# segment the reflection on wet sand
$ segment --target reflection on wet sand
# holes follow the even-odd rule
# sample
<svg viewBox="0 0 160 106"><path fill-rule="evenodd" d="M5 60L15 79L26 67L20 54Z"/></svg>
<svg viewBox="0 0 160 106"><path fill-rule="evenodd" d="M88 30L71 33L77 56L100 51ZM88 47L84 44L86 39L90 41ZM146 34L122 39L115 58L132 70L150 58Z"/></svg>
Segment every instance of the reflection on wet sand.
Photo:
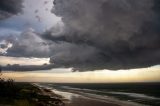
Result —
<svg viewBox="0 0 160 106"><path fill-rule="evenodd" d="M89 105L94 106L145 106L141 104L140 104L127 101L122 101L117 99L113 97L98 95L96 94L86 93L82 91L78 91L73 89L68 90L56 89L48 85L44 85L38 84L38 86L41 86L47 89L49 89L56 94L61 95L63 99L62 99L65 104L65 106L91 106Z"/></svg>
<svg viewBox="0 0 160 106"><path fill-rule="evenodd" d="M66 106L121 106L116 104L111 103L107 103L107 101L105 102L96 100L89 98L88 98L81 96L75 97L77 96L72 96L72 98L71 102L66 104Z"/></svg>
<svg viewBox="0 0 160 106"><path fill-rule="evenodd" d="M55 89L51 91L56 92L54 93L58 94L62 96L68 100L69 101L65 101L66 106L91 106L89 105L96 106L120 106L112 103L107 103L107 100L106 102L93 99L80 95L73 93L66 92L62 91L59 91Z"/></svg>

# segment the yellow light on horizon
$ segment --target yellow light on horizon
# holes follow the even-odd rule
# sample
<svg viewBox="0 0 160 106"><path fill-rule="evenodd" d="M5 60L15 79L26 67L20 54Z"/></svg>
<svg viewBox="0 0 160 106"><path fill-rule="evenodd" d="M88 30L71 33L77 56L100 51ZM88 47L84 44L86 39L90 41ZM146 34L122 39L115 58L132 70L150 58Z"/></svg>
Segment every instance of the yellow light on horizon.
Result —
<svg viewBox="0 0 160 106"><path fill-rule="evenodd" d="M1 61L0 62L1 66L2 65L12 64L10 65L14 64L27 65L42 65L46 63L47 64L49 64L49 58L31 58L17 57L12 57L0 56Z"/></svg>
<svg viewBox="0 0 160 106"><path fill-rule="evenodd" d="M68 72L64 73L50 72L41 71L31 72L3 72L3 77L6 78L12 78L16 80L16 81L33 82L57 82L82 83L105 83L130 82L155 82L160 81L160 71L159 67L152 67L150 68L137 69L127 70L112 71L108 70L93 71L85 72Z"/></svg>

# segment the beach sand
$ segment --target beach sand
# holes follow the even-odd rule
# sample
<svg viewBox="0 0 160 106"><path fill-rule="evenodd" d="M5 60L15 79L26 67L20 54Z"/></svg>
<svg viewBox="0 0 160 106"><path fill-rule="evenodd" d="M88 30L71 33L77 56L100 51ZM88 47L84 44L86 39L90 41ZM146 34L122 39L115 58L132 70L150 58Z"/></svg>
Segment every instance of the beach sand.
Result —
<svg viewBox="0 0 160 106"><path fill-rule="evenodd" d="M101 99L97 99L96 97L90 96L87 94L86 95L82 93L65 91L60 91L55 89L51 91L53 92L60 95L64 97L66 101L65 102L64 100L65 106L123 106L118 104L116 103L118 102L113 102L109 100L103 99L105 100Z"/></svg>
<svg viewBox="0 0 160 106"><path fill-rule="evenodd" d="M116 104L111 103L107 103L107 100L106 102L102 101L95 100L93 99L80 96L76 97L78 96L75 97L74 96L70 102L65 104L67 106L121 106Z"/></svg>
<svg viewBox="0 0 160 106"><path fill-rule="evenodd" d="M43 88L50 90L50 92L52 92L57 95L60 95L62 98L61 99L65 105L66 106L144 106L142 105L138 105L140 104L124 101L126 102L122 101L121 101L111 97L106 97L93 94L86 93L77 91L69 90L64 91L55 89L50 87L39 85L38 84L39 88L41 86Z"/></svg>

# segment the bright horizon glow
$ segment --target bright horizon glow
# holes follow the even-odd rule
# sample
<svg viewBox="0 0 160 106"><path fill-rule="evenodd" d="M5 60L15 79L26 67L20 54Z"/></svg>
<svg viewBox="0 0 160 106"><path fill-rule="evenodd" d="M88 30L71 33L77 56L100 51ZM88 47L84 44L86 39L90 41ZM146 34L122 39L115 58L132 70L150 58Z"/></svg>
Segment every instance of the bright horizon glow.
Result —
<svg viewBox="0 0 160 106"><path fill-rule="evenodd" d="M1 59L0 64L0 65L4 66L8 64L13 65L13 64L26 65L38 65L49 64L49 58L32 58L18 57L12 57L0 56L0 61Z"/></svg>
<svg viewBox="0 0 160 106"><path fill-rule="evenodd" d="M96 71L80 72L71 72L71 69L55 69L51 71L42 71L24 72L3 72L3 77L6 78L13 78L15 81L20 82L41 82L66 83L113 83L132 82L160 82L160 79L159 66L154 66L156 67L144 68L140 69L122 70L117 71L103 70ZM63 72L58 72L61 71Z"/></svg>

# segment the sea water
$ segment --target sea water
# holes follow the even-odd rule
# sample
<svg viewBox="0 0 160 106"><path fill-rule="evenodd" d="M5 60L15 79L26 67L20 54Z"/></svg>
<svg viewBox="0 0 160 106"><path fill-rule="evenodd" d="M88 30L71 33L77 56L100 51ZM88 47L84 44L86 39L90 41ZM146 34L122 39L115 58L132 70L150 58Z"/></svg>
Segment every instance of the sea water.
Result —
<svg viewBox="0 0 160 106"><path fill-rule="evenodd" d="M100 83L63 83L45 83L41 84L58 90L59 90L65 94L66 98L68 95L68 99L70 97L70 93L78 94L81 95L81 94L91 96L105 100L104 98L112 98L116 99L120 101L124 101L133 103L137 103L140 106L144 105L145 106L160 106L160 83L114 83L110 84Z"/></svg>

